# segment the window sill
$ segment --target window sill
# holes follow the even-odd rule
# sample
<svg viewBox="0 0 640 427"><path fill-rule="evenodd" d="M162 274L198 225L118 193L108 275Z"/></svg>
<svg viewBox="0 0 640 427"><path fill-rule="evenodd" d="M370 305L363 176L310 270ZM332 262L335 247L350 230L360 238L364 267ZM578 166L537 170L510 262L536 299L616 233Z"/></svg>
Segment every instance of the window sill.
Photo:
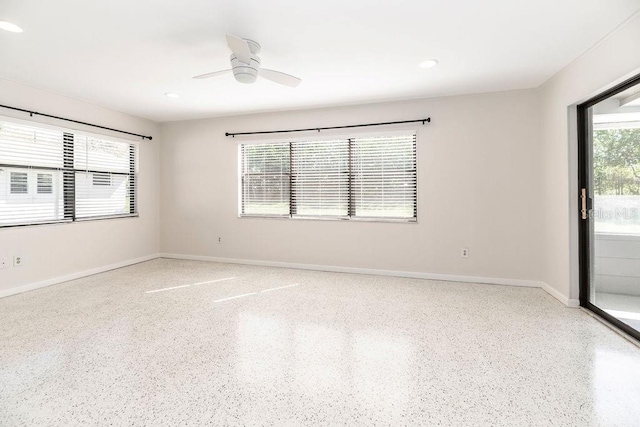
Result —
<svg viewBox="0 0 640 427"><path fill-rule="evenodd" d="M131 218L135 218L140 217L138 213L134 214L115 215L107 216L98 216L92 217L78 218L73 222L81 222L96 221L109 220L116 219Z"/></svg>
<svg viewBox="0 0 640 427"><path fill-rule="evenodd" d="M405 219L397 218L393 219L391 218L387 219L379 218L363 218L335 217L326 217L300 216L292 217L288 216L250 215L238 215L238 219L252 219L283 220L306 221L324 221L347 222L372 223L387 223L410 224L416 224L418 223L417 219Z"/></svg>
<svg viewBox="0 0 640 427"><path fill-rule="evenodd" d="M0 225L0 230L5 229L36 226L51 225L69 224L96 221L111 220L127 218L138 218L140 214L133 214L129 215L107 216L100 217L82 218L78 218L74 221L70 220L50 221L38 222L24 224L20 224Z"/></svg>

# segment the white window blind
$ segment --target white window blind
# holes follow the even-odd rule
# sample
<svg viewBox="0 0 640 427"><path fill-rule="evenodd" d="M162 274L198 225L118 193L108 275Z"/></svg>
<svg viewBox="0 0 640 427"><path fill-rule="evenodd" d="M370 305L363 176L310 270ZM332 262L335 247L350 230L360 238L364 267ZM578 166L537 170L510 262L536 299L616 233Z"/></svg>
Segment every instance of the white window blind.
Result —
<svg viewBox="0 0 640 427"><path fill-rule="evenodd" d="M136 147L128 143L92 137L76 133L74 137L74 167L76 171L75 178L76 218L85 218L128 215L136 212L135 199Z"/></svg>
<svg viewBox="0 0 640 427"><path fill-rule="evenodd" d="M61 182L63 163L64 140L63 132L0 120L0 226L59 221L63 220L63 195Z"/></svg>
<svg viewBox="0 0 640 427"><path fill-rule="evenodd" d="M295 216L320 217L330 216L339 217L347 217L349 213L349 140L332 140L319 142L313 141L291 143L292 183L292 201L291 214Z"/></svg>
<svg viewBox="0 0 640 427"><path fill-rule="evenodd" d="M262 216L284 216L290 214L290 147L288 143L241 145L242 177L241 214L249 216L253 215Z"/></svg>
<svg viewBox="0 0 640 427"><path fill-rule="evenodd" d="M85 218L136 215L136 196L137 148L134 144L84 135L71 130L53 129L39 124L21 123L0 119L0 227L7 226L69 221ZM109 184L94 188L92 174L100 174L109 178Z"/></svg>
<svg viewBox="0 0 640 427"><path fill-rule="evenodd" d="M64 139L62 131L54 130L28 125L9 122L0 120L0 163L29 167L38 167L63 168L63 151Z"/></svg>
<svg viewBox="0 0 640 427"><path fill-rule="evenodd" d="M313 141L300 141L288 143L241 145L241 216L283 216L293 218L303 218L370 219L388 221L417 221L417 184L416 139L415 132L402 135L336 139Z"/></svg>
<svg viewBox="0 0 640 427"><path fill-rule="evenodd" d="M416 219L416 211L417 178L416 171L416 136L408 135L387 137L357 138L352 142L353 201L355 209L354 216L364 218Z"/></svg>

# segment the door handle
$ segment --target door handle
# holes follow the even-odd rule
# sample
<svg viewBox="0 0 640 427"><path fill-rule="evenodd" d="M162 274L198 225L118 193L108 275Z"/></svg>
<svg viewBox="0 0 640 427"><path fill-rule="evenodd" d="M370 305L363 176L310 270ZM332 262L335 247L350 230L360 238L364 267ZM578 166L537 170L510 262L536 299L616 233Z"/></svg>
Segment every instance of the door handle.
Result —
<svg viewBox="0 0 640 427"><path fill-rule="evenodd" d="M588 219L588 218L587 197L585 188L581 188L581 218L584 220Z"/></svg>

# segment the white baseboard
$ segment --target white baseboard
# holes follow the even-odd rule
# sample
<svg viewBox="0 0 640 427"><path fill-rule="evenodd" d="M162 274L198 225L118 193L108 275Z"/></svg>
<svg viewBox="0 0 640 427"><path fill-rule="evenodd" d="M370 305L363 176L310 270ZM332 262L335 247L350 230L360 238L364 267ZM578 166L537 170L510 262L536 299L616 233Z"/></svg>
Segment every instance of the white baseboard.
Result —
<svg viewBox="0 0 640 427"><path fill-rule="evenodd" d="M568 298L542 281L531 280L496 278L480 277L405 271L360 268L339 266L332 266L313 264L292 263L272 261L229 258L169 253L159 253L117 263L38 282L0 291L0 298L25 292L69 281L136 264L158 258L162 258L216 262L309 270L348 273L423 279L429 280L511 286L532 287L541 288L568 307L579 307L579 300Z"/></svg>
<svg viewBox="0 0 640 427"><path fill-rule="evenodd" d="M580 301L577 299L571 299L567 297L546 283L542 282L542 289L557 299L561 302L569 307L575 308L580 306Z"/></svg>
<svg viewBox="0 0 640 427"><path fill-rule="evenodd" d="M0 290L0 298L25 292L53 285L93 275L143 262L158 258L158 254L151 255L129 260L75 273L25 285L3 290Z"/></svg>
<svg viewBox="0 0 640 427"><path fill-rule="evenodd" d="M332 266L312 264L290 263L285 262L241 259L191 255L166 253L162 253L158 256L162 258L207 261L225 263L241 264L263 266L310 270L360 274L397 277L413 278L442 281L489 284L513 286L536 287L541 287L542 282L529 280L494 278L442 274L418 272L392 270L372 269L338 266Z"/></svg>
<svg viewBox="0 0 640 427"><path fill-rule="evenodd" d="M428 273L391 270L369 269L338 266L331 266L311 264L304 264L257 260L240 259L217 257L193 255L169 253L160 253L159 257L163 258L204 261L264 266L336 272L412 278L443 281L488 284L499 285L532 287L541 288L560 301L560 302L569 307L579 307L579 300L569 299L542 281L515 279L495 278Z"/></svg>

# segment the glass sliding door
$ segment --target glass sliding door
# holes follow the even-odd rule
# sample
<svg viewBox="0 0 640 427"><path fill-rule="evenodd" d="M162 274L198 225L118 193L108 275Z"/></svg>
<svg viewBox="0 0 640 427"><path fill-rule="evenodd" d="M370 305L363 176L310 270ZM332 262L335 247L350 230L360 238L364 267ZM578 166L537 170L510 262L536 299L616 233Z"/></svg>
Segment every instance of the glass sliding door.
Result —
<svg viewBox="0 0 640 427"><path fill-rule="evenodd" d="M640 76L630 80L578 106L580 173L580 249L581 305L593 311L634 337L640 339Z"/></svg>

